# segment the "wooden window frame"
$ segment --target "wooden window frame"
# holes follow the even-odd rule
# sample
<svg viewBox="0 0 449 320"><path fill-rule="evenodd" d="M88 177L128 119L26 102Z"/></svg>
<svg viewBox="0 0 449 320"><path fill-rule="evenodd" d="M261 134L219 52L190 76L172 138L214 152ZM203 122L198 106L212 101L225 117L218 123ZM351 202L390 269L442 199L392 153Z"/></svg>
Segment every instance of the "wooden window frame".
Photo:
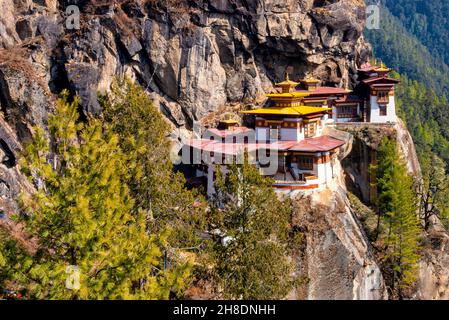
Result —
<svg viewBox="0 0 449 320"><path fill-rule="evenodd" d="M388 103L389 99L389 92L385 91L378 91L377 96L378 103L381 104Z"/></svg>
<svg viewBox="0 0 449 320"><path fill-rule="evenodd" d="M353 118L357 117L357 106L340 106L338 107L337 118Z"/></svg>
<svg viewBox="0 0 449 320"><path fill-rule="evenodd" d="M301 170L313 170L314 168L314 157L312 156L297 156L297 160L298 168Z"/></svg>
<svg viewBox="0 0 449 320"><path fill-rule="evenodd" d="M318 130L318 126L317 122L310 122L304 124L304 134L305 138L311 138L316 136ZM310 130L310 128L313 128L313 130Z"/></svg>

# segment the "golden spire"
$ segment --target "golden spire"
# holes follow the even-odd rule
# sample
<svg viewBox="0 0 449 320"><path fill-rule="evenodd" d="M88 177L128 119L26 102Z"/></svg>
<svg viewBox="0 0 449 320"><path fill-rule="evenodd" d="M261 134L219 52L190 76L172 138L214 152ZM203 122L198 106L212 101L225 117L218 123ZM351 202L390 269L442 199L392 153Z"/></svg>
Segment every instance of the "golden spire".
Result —
<svg viewBox="0 0 449 320"><path fill-rule="evenodd" d="M314 91L317 89L318 85L320 82L321 81L315 78L314 79L313 73L307 72L305 75L304 79L301 80L301 82L307 91Z"/></svg>
<svg viewBox="0 0 449 320"><path fill-rule="evenodd" d="M378 65L375 70L377 72L383 73L387 73L391 71L391 69L387 67L383 61L381 59L380 64L380 68Z"/></svg>
<svg viewBox="0 0 449 320"><path fill-rule="evenodd" d="M278 83L274 86L282 88L282 93L290 93L295 87L299 85L299 83L291 81L289 77L289 76L288 72L285 72L284 76L285 78L283 82L279 83Z"/></svg>

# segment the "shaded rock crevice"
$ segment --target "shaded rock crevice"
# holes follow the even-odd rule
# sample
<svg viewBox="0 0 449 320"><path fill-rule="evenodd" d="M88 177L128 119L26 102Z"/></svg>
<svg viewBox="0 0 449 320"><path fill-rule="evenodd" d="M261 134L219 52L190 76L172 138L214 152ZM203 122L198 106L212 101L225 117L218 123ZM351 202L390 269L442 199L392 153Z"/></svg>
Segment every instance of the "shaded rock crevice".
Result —
<svg viewBox="0 0 449 320"><path fill-rule="evenodd" d="M344 189L338 187L334 190L330 190L316 194L312 197L300 199L296 204L296 220L304 231L304 236L302 253L297 255L298 274L305 276L307 280L306 284L290 295L291 299L332 300L376 300L387 299L388 295L382 274L369 241L353 211Z"/></svg>

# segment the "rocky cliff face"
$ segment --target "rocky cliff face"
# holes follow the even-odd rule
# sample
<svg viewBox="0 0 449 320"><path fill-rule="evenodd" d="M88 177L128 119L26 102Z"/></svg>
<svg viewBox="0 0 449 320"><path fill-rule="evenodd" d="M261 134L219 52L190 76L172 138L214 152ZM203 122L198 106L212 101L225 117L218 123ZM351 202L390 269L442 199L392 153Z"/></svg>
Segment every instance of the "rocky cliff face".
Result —
<svg viewBox="0 0 449 320"><path fill-rule="evenodd" d="M55 94L66 86L81 97L85 112L99 112L96 93L107 89L114 75L125 73L141 82L153 95L157 103L176 127L181 127L231 104L255 101L272 88L272 83L281 79L288 66L294 78L312 72L326 83L344 85L349 84L357 61L365 59L370 50L361 37L364 24L365 8L363 0L320 1L306 0L242 0L160 1L156 0L138 1L61 1L1 0L2 16L0 20L0 47L6 50L5 55L14 50L15 58L27 60L32 64L31 68L42 81L43 89ZM69 4L79 6L81 25L79 30L66 29L73 17L65 13Z"/></svg>
<svg viewBox="0 0 449 320"><path fill-rule="evenodd" d="M388 295L380 268L377 264L372 248L352 208L347 196L346 190L340 186L336 186L333 190L328 190L309 198L296 200L296 221L301 227L304 232L304 237L303 247L296 260L298 265L298 273L307 280L305 285L301 286L299 290L291 294L290 298L294 299L371 300L387 299Z"/></svg>
<svg viewBox="0 0 449 320"><path fill-rule="evenodd" d="M363 0L200 0L196 1L180 0L91 1L81 0L66 1L46 0L0 0L0 104L2 117L0 123L0 147L3 161L0 165L0 197L12 207L25 182L17 171L16 160L22 143L31 137L33 124L45 125L47 116L59 92L67 88L82 99L83 113L98 112L97 93L107 90L114 76L122 73L139 81L148 91L172 125L174 141L188 136L193 120L206 122L216 114L221 115L238 105L258 102L264 93L273 89L272 83L281 79L286 69L296 78L311 72L328 84L345 85L352 82L356 63L367 58L370 49L361 36L364 24L365 6Z"/></svg>
<svg viewBox="0 0 449 320"><path fill-rule="evenodd" d="M173 126L173 139L180 140L187 136L194 120L206 123L246 104L258 103L287 70L296 79L310 72L327 84L344 86L353 84L356 64L367 59L371 49L361 36L364 24L364 0L127 0L106 1L94 0L0 0L0 222L20 238L20 228L4 220L5 215L17 210L15 201L22 190L31 191L33 187L21 176L16 162L23 143L31 137L33 124L44 125L59 91L66 88L82 98L83 114L100 111L96 97L98 92L106 91L115 75L125 74L141 83ZM297 213L297 221L305 230L304 246L296 259L299 273L308 279L307 285L291 294L291 298L325 299L382 299L387 297L384 283L367 239L349 202L342 182L332 192L301 200ZM370 196L368 166L375 158L376 145L385 134L393 136L398 140L408 163L410 172L419 173L419 167L411 138L403 125L399 124L394 128L358 128L346 151L352 153L344 161L346 184L368 203ZM434 229L427 235L428 243L421 266L418 284L412 298L428 299L447 298L449 290L447 235L436 221ZM75 28L77 20L75 9L79 9L80 28Z"/></svg>
<svg viewBox="0 0 449 320"><path fill-rule="evenodd" d="M381 141L385 137L397 140L401 155L406 162L409 174L418 178L421 176L421 170L415 147L413 140L404 123L399 119L395 125L389 124L372 124L368 125L363 123L355 124L346 124L342 123L337 125L338 129L348 132L353 135L352 152L343 160L343 164L345 171L345 182L349 189L360 197L365 203L369 204L375 194L370 185L372 181L370 174L370 166L376 164L376 154Z"/></svg>
<svg viewBox="0 0 449 320"><path fill-rule="evenodd" d="M374 192L370 187L369 166L376 163L376 151L382 138L389 137L397 141L400 149L400 153L406 161L409 173L419 180L421 176L421 171L413 140L403 122L399 121L395 126L386 125L368 126L363 124L355 125L338 125L339 129L349 132L353 135L352 152L342 162L344 167L346 186L368 205L371 201ZM449 271L448 267L449 259L449 234L438 219L434 216L431 228L422 234L422 258L419 264L419 273L416 285L408 291L406 297L410 299L437 300L449 298Z"/></svg>

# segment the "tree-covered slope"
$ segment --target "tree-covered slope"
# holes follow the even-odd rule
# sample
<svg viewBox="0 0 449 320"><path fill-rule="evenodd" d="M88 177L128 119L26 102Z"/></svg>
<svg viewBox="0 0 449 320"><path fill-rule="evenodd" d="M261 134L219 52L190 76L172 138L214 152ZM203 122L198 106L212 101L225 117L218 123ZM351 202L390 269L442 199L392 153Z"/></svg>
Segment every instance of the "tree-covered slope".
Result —
<svg viewBox="0 0 449 320"><path fill-rule="evenodd" d="M449 61L449 15L449 2L445 0L385 0L385 4L392 14L400 20L402 24L426 46L434 57L438 57L445 61Z"/></svg>
<svg viewBox="0 0 449 320"><path fill-rule="evenodd" d="M365 35L372 44L375 56L382 59L390 66L402 74L406 75L410 79L417 80L435 91L439 94L448 96L449 92L449 67L441 57L433 52L437 49L431 51L422 41L411 32L413 28L405 26L402 22L401 18L396 17L389 11L388 7L382 7L380 21L380 30L366 30ZM443 53L449 48L442 45L439 51ZM415 1L405 0L400 2L414 3Z"/></svg>
<svg viewBox="0 0 449 320"><path fill-rule="evenodd" d="M448 1L394 0L382 0L380 30L368 30L364 33L373 46L374 55L403 75L396 74L392 75L401 79L401 84L397 87L396 96L398 114L405 122L414 140L418 153L422 170L423 183L420 190L420 214L428 226L429 216L437 215L448 227L449 197L448 173L449 163L449 104L447 100L449 93L449 67L447 63L449 55L449 27L447 15L449 11L449 5Z"/></svg>
<svg viewBox="0 0 449 320"><path fill-rule="evenodd" d="M440 12L436 12L436 8L443 9L444 5L430 6L436 1L429 1L428 5L422 1L402 0L395 2L387 0L382 2L379 30L366 30L365 35L372 44L375 56L381 59L402 75L402 82L399 86L396 94L399 113L400 117L406 122L421 156L427 154L431 151L441 157L449 164L449 106L446 98L449 94L449 67L441 56L449 52L449 46L445 43L440 43L437 50L437 40L431 41L439 29L431 23L426 21L436 19L441 21L441 27L447 22ZM449 32L444 30L440 32L442 37Z"/></svg>
<svg viewBox="0 0 449 320"><path fill-rule="evenodd" d="M435 92L416 80L411 80L403 76L396 92L398 114L406 123L409 130L412 135L419 154L421 159L432 152L443 158L449 165L449 105L446 99L438 96Z"/></svg>

